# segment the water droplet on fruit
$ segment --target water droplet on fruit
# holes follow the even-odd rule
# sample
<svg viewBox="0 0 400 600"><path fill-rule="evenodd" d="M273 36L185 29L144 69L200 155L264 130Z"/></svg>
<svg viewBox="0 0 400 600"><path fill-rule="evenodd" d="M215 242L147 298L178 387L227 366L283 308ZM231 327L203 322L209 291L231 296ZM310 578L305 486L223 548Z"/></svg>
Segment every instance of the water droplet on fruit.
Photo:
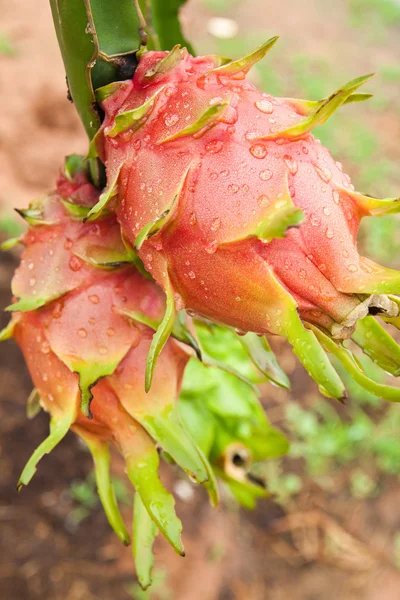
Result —
<svg viewBox="0 0 400 600"><path fill-rule="evenodd" d="M70 250L72 248L73 244L72 240L68 238L67 238L64 244L64 248L67 250Z"/></svg>
<svg viewBox="0 0 400 600"><path fill-rule="evenodd" d="M96 319L94 317L90 317L88 320L89 325L93 325L92 326L96 323Z"/></svg>
<svg viewBox="0 0 400 600"><path fill-rule="evenodd" d="M263 181L267 181L271 179L273 175L272 171L268 169L260 171L259 175L260 177Z"/></svg>
<svg viewBox="0 0 400 600"><path fill-rule="evenodd" d="M93 304L98 304L99 302L99 297L96 295L94 294L89 296L89 301Z"/></svg>
<svg viewBox="0 0 400 600"><path fill-rule="evenodd" d="M196 224L197 220L196 214L193 211L190 216L189 221L190 225L194 226Z"/></svg>
<svg viewBox="0 0 400 600"><path fill-rule="evenodd" d="M235 299L235 301L240 302L241 301L241 297L240 296L236 296Z"/></svg>
<svg viewBox="0 0 400 600"><path fill-rule="evenodd" d="M266 157L267 153L267 149L264 145L260 144L256 144L250 147L250 152L254 157L258 159L262 159Z"/></svg>
<svg viewBox="0 0 400 600"><path fill-rule="evenodd" d="M355 273L358 269L356 265L354 264L349 264L347 268L349 272Z"/></svg>
<svg viewBox="0 0 400 600"><path fill-rule="evenodd" d="M321 221L319 217L317 215L313 214L312 214L310 218L310 222L313 227L318 227L321 225Z"/></svg>
<svg viewBox="0 0 400 600"><path fill-rule="evenodd" d="M136 139L135 141L134 139L133 145L134 149L138 151L140 149L141 145L141 141L140 139Z"/></svg>
<svg viewBox="0 0 400 600"><path fill-rule="evenodd" d="M255 103L256 108L262 112L266 114L270 114L274 111L272 103L269 100L263 99L260 100L257 100Z"/></svg>
<svg viewBox="0 0 400 600"><path fill-rule="evenodd" d="M211 174L210 172L209 179L214 180L218 179L218 173L214 172L212 172Z"/></svg>
<svg viewBox="0 0 400 600"><path fill-rule="evenodd" d="M50 351L50 344L46 341L44 341L41 345L41 350L43 354L48 354Z"/></svg>
<svg viewBox="0 0 400 600"><path fill-rule="evenodd" d="M239 186L235 184L232 184L228 185L228 190L233 193L237 193L239 190Z"/></svg>
<svg viewBox="0 0 400 600"><path fill-rule="evenodd" d="M340 201L340 195L338 191L336 190L334 190L333 193L333 201L338 205Z"/></svg>
<svg viewBox="0 0 400 600"><path fill-rule="evenodd" d="M325 234L328 239L332 239L334 237L334 233L333 230L328 227L326 230Z"/></svg>
<svg viewBox="0 0 400 600"><path fill-rule="evenodd" d="M222 150L223 146L223 142L221 140L215 139L208 142L205 147L206 151L210 153L218 153Z"/></svg>
<svg viewBox="0 0 400 600"><path fill-rule="evenodd" d="M212 98L211 98L209 102L209 105L212 106L219 103L223 101L223 97L219 96L217 96Z"/></svg>
<svg viewBox="0 0 400 600"><path fill-rule="evenodd" d="M106 347L102 346L101 345L98 349L100 355L104 355L103 356L107 354L108 350Z"/></svg>
<svg viewBox="0 0 400 600"><path fill-rule="evenodd" d="M298 274L300 279L305 279L306 277L306 271L304 269L300 269Z"/></svg>
<svg viewBox="0 0 400 600"><path fill-rule="evenodd" d="M318 165L315 164L313 165L318 175L325 183L329 183L329 182L332 178L332 174L330 170L325 167L322 167Z"/></svg>
<svg viewBox="0 0 400 600"><path fill-rule="evenodd" d="M34 264L35 263L31 262L28 264L28 268L29 270L33 270L34 266Z"/></svg>
<svg viewBox="0 0 400 600"><path fill-rule="evenodd" d="M331 213L329 208L325 206L324 208L323 206L323 211L324 215L329 216Z"/></svg>
<svg viewBox="0 0 400 600"><path fill-rule="evenodd" d="M190 279L194 280L196 277L195 273L193 271L189 271L188 275Z"/></svg>
<svg viewBox="0 0 400 600"><path fill-rule="evenodd" d="M251 141L259 137L260 134L252 129L245 134L245 138L250 141Z"/></svg>
<svg viewBox="0 0 400 600"><path fill-rule="evenodd" d="M341 162L337 161L336 160L336 164L335 162L337 168L341 171L343 171L343 166Z"/></svg>
<svg viewBox="0 0 400 600"><path fill-rule="evenodd" d="M221 173L222 176L227 177L229 176L230 172L229 170L222 170Z"/></svg>
<svg viewBox="0 0 400 600"><path fill-rule="evenodd" d="M85 330L87 329L82 328L78 329L78 333L79 337L84 338L88 337L87 336L87 331Z"/></svg>
<svg viewBox="0 0 400 600"><path fill-rule="evenodd" d="M115 334L115 330L112 328L108 328L106 332L107 336L109 337L113 337Z"/></svg>
<svg viewBox="0 0 400 600"><path fill-rule="evenodd" d="M263 194L258 199L258 205L261 207L265 207L269 206L270 202L270 201L267 195Z"/></svg>
<svg viewBox="0 0 400 600"><path fill-rule="evenodd" d="M69 263L69 266L71 270L75 272L80 270L82 266L83 263L82 262L77 256L71 256Z"/></svg>
<svg viewBox="0 0 400 600"><path fill-rule="evenodd" d="M305 146L302 147L302 151L304 154L308 154L309 152L308 148Z"/></svg>
<svg viewBox="0 0 400 600"><path fill-rule="evenodd" d="M285 163L288 168L291 175L296 175L296 174L298 171L298 166L297 161L296 161L289 156L285 154L284 159Z"/></svg>
<svg viewBox="0 0 400 600"><path fill-rule="evenodd" d="M213 254L216 252L218 245L216 240L211 241L213 242L208 243L205 247L206 252L209 254Z"/></svg>
<svg viewBox="0 0 400 600"><path fill-rule="evenodd" d="M348 251L344 249L342 252L343 257L347 258L349 256L349 252Z"/></svg>
<svg viewBox="0 0 400 600"><path fill-rule="evenodd" d="M170 127L177 123L179 119L179 116L176 114L172 114L170 115L166 115L164 119L165 125L168 127Z"/></svg>
<svg viewBox="0 0 400 600"><path fill-rule="evenodd" d="M216 231L220 228L221 224L221 221L219 217L218 217L213 220L213 221L210 228L212 231Z"/></svg>
<svg viewBox="0 0 400 600"><path fill-rule="evenodd" d="M31 287L35 286L37 280L35 279L37 278L32 277L31 279L30 277L29 284Z"/></svg>

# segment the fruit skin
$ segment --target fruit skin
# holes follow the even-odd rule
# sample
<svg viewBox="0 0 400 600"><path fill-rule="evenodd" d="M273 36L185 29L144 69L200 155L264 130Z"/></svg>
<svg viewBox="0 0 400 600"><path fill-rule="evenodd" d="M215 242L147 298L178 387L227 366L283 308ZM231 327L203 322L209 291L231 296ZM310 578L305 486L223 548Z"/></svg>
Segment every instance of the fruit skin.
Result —
<svg viewBox="0 0 400 600"><path fill-rule="evenodd" d="M193 57L178 48L169 53L149 52L143 55L132 81L98 91L105 117L97 142L98 153L106 163L108 180L117 182L118 188L113 204L124 234L137 248L146 268L163 288L174 293L177 308L186 308L212 320L246 331L279 334L288 338L308 370L319 381L322 392L338 397L342 394L338 380L330 382L316 373L324 361L313 333L304 331L303 323L316 325L335 340L351 338L358 320L371 313L394 319L399 310L396 302L384 294L400 292L400 273L386 269L359 255L356 238L361 219L365 216L399 211L400 201L378 200L357 194L342 167L310 132L312 125L322 123L338 105L352 100L351 95L368 77L350 83L328 99L315 104L291 99L278 99L257 90L245 77L255 56L220 67L214 57ZM312 356L320 365L310 365L306 355Z"/></svg>

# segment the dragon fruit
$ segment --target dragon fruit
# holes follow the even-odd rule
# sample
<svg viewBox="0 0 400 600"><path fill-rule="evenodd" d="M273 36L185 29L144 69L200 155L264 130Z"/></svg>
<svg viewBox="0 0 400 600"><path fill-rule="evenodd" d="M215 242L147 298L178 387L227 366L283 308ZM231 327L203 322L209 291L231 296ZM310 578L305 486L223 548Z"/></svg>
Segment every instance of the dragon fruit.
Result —
<svg viewBox="0 0 400 600"><path fill-rule="evenodd" d="M196 482L205 484L213 504L219 502L214 472L228 484L232 492L242 504L252 508L257 498L266 494L262 481L248 473L251 462L283 454L288 449L285 438L270 426L252 385L269 379L282 386L287 386L285 376L270 356L270 349L251 337L239 338L234 332L192 321L183 314L178 316L171 336L158 359L153 387L147 395L144 389L145 365L151 341L165 311L165 294L144 271L136 255L122 237L115 215L107 211L97 223L82 222L99 198L99 193L89 181L85 163L79 156L68 157L54 193L33 202L27 211L19 211L31 226L19 241L25 246L12 283L14 301L7 309L13 313L10 323L0 335L0 339L14 337L22 350L35 387L28 402L28 413L32 416L41 407L50 414L50 434L33 453L20 476L19 489L30 482L42 457L53 449L71 429L86 443L93 457L99 495L110 524L123 542L128 545L130 538L117 505L110 474L109 443L113 443L124 457L127 475L135 488L133 534L133 548L138 576L143 587L149 586L152 561L151 547L157 532L161 531L177 552L183 554L181 535L182 525L175 513L173 496L164 488L158 476L159 456L155 444ZM184 389L178 408L177 402L187 368ZM257 352L257 366L248 358ZM204 365L194 355L200 353Z"/></svg>
<svg viewBox="0 0 400 600"><path fill-rule="evenodd" d="M325 122L340 105L366 99L369 95L356 92L371 76L359 77L319 102L274 97L259 91L246 79L247 71L270 50L277 38L273 39L242 60L226 62L214 56L193 57L177 45L171 52L142 52L133 80L113 83L97 90L97 98L106 117L91 146L91 156L98 154L107 167L108 188L87 218L95 220L106 206L114 208L125 238L136 248L145 266L166 293L168 309L151 345L145 385L149 390L156 358L169 336L176 311L183 308L208 319L234 327L239 331L281 335L287 338L324 395L344 400L346 393L342 382L328 359L326 351L336 356L359 383L388 399L400 400L400 391L371 381L344 341L352 339L374 360L393 376L400 373L400 349L373 315L398 325L399 300L391 294L400 292L400 273L380 266L358 254L356 238L362 217L399 212L399 199L377 199L355 192L349 177L310 131Z"/></svg>

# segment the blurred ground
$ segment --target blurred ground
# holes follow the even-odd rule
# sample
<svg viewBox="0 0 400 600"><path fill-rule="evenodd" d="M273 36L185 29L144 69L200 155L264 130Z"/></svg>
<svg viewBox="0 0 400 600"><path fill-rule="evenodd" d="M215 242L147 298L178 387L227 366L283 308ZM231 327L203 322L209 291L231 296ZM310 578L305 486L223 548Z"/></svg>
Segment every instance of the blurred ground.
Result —
<svg viewBox="0 0 400 600"><path fill-rule="evenodd" d="M318 421L310 421L300 414L303 430L291 429L304 460L297 459L275 466L275 490L285 507L264 499L253 513L240 510L227 499L219 512L210 508L202 491L195 489L184 499L178 499L177 508L183 522L187 558L177 558L163 540L158 541L154 591L146 596L135 587L130 554L113 536L93 495L92 483L86 479L92 463L72 434L43 462L30 486L18 495L14 486L29 454L47 434L47 419L43 413L30 422L25 417L25 400L32 388L18 349L11 342L1 345L0 427L2 434L0 451L0 510L1 532L0 596L6 600L117 600L149 598L153 600L343 600L399 600L400 594L399 556L400 488L396 467L400 454L395 443L400 429L390 432L395 442L381 455L359 442L366 417L371 425L364 437L389 437L387 421L396 423L396 416L355 391L353 404L339 410L340 419L357 424L345 441L360 449L348 458L338 440L346 427ZM400 188L399 158L400 110L399 92L400 5L392 0L280 0L278 4L268 0L189 0L184 16L187 32L198 51L238 56L269 37L280 33L282 41L253 73L254 80L271 93L321 99L346 80L376 70L380 76L369 87L376 95L369 104L346 107L318 133L344 163L360 191L384 196L395 195ZM26 205L29 200L51 188L64 154L85 151L85 138L73 108L66 100L65 82L47 3L31 0L16 3L0 0L0 86L3 94L0 121L0 218L7 222L9 207ZM395 265L400 242L398 220L386 218L363 228L364 251L381 261ZM326 406L287 349L279 347L282 363L292 375L294 398L312 414L315 406ZM279 426L285 423L289 397L266 388L265 401L271 420ZM219 39L207 33L211 17L229 16L240 26L235 39ZM3 253L0 260L0 307L9 304L9 283L17 258ZM315 464L320 452L331 459L315 475ZM165 469L165 480L177 487L171 469ZM330 455L325 446L328 439L337 444ZM122 477L122 466L116 461L116 477ZM356 411L359 402L364 408Z"/></svg>

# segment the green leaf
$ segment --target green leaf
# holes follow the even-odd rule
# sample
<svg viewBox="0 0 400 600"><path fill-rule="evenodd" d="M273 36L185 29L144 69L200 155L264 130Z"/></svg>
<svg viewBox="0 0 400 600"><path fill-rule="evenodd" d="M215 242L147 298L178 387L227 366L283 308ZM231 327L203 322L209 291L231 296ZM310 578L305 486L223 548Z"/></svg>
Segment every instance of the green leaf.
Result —
<svg viewBox="0 0 400 600"><path fill-rule="evenodd" d="M218 118L222 115L229 103L219 103L207 108L203 114L193 123L171 135L161 140L157 141L156 145L161 145L189 135L195 134L205 128L209 129L213 126L218 124Z"/></svg>
<svg viewBox="0 0 400 600"><path fill-rule="evenodd" d="M231 77L242 73L246 74L255 64L264 58L267 53L274 45L279 40L278 35L271 38L252 53L238 60L230 62L219 67L214 68L206 74L214 73L221 76Z"/></svg>
<svg viewBox="0 0 400 600"><path fill-rule="evenodd" d="M107 187L102 193L99 198L99 200L93 208L89 211L87 215L84 219L84 222L93 220L99 217L102 213L111 199L118 193L117 184L119 176L123 163L119 165L119 166L115 173L112 181L108 183Z"/></svg>
<svg viewBox="0 0 400 600"><path fill-rule="evenodd" d="M115 118L115 121L113 126L105 132L105 136L113 138L129 129L133 132L137 131L145 122L152 111L154 107L154 103L162 91L163 92L166 86L162 86L157 90L153 96L152 96L141 105L131 110L119 113Z"/></svg>
<svg viewBox="0 0 400 600"><path fill-rule="evenodd" d="M27 401L26 410L27 419L32 420L40 412L41 408L39 391L35 387L28 397Z"/></svg>

